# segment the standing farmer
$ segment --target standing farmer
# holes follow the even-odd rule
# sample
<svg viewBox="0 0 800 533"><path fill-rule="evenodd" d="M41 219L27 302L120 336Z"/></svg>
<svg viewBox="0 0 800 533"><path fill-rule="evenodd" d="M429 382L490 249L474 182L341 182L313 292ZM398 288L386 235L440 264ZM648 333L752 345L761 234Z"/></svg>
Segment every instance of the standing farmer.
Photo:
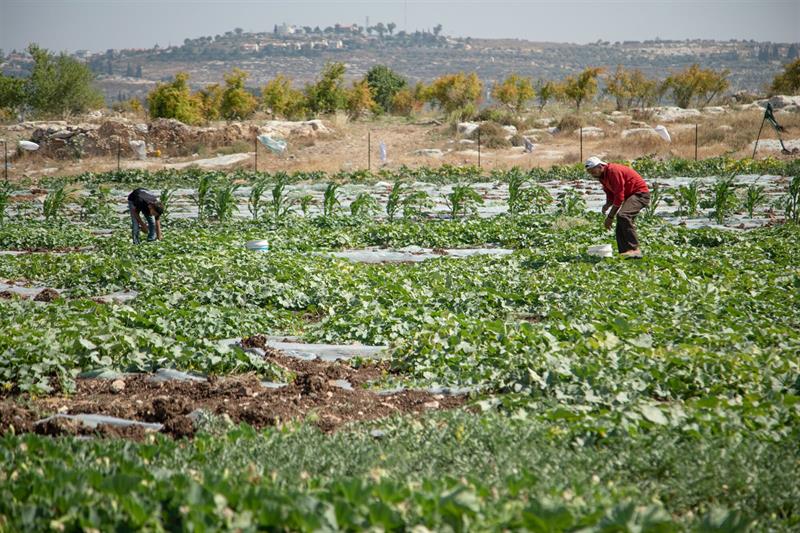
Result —
<svg viewBox="0 0 800 533"><path fill-rule="evenodd" d="M132 236L134 244L139 244L140 240L138 231L147 229L148 234L147 241L153 241L162 238L160 221L160 217L163 212L163 206L157 198L143 189L139 188L133 191L128 197L128 205L130 213L131 221ZM147 220L147 228L141 218L142 212Z"/></svg>
<svg viewBox="0 0 800 533"><path fill-rule="evenodd" d="M606 194L606 202L602 209L603 214L608 213L604 223L605 229L610 229L616 217L616 239L619 253L626 258L641 258L642 254L635 229L634 220L638 213L650 204L650 194L649 189L642 177L632 168L620 164L608 163L593 155L584 163L586 171L599 181Z"/></svg>

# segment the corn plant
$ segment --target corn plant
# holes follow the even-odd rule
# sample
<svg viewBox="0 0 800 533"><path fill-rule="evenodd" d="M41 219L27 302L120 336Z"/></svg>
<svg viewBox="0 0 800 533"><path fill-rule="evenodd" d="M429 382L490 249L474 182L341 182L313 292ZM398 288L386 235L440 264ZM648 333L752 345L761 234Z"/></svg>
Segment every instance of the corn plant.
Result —
<svg viewBox="0 0 800 533"><path fill-rule="evenodd" d="M333 216L338 206L341 206L340 201L337 197L338 184L332 182L327 185L323 198L323 217L328 218Z"/></svg>
<svg viewBox="0 0 800 533"><path fill-rule="evenodd" d="M524 194L524 186L528 180L528 176L524 175L519 169L515 168L508 172L507 180L508 178L508 201L509 213L513 215L525 211L526 204Z"/></svg>
<svg viewBox="0 0 800 533"><path fill-rule="evenodd" d="M223 222L230 220L233 216L236 210L236 199L234 193L241 185L228 183L214 189L213 194L213 201L211 204L211 210L218 221Z"/></svg>
<svg viewBox="0 0 800 533"><path fill-rule="evenodd" d="M256 181L252 186L248 200L248 209L254 220L258 219L264 206L262 200L263 195L268 185L268 181L262 177Z"/></svg>
<svg viewBox="0 0 800 533"><path fill-rule="evenodd" d="M699 182L696 179L687 186L679 186L678 191L678 196L679 210L684 216L691 217L697 214L700 201Z"/></svg>
<svg viewBox="0 0 800 533"><path fill-rule="evenodd" d="M402 199L404 191L404 184L401 180L396 180L388 194L386 209L387 219L391 222L395 217L397 213L402 207Z"/></svg>
<svg viewBox="0 0 800 533"><path fill-rule="evenodd" d="M794 176L789 186L787 195L784 202L784 207L786 220L795 223L800 223L800 176Z"/></svg>
<svg viewBox="0 0 800 533"><path fill-rule="evenodd" d="M51 220L59 216L62 209L67 203L73 201L77 198L77 194L79 190L79 186L75 184L63 184L58 187L50 191L46 196L43 203L43 214L46 220Z"/></svg>
<svg viewBox="0 0 800 533"><path fill-rule="evenodd" d="M0 224L4 223L6 209L9 203L10 196L13 189L12 188L9 182L3 182L0 185Z"/></svg>
<svg viewBox="0 0 800 533"><path fill-rule="evenodd" d="M764 187L760 185L751 184L747 189L742 201L742 205L747 211L749 217L753 218L755 210L766 201L766 195L764 191Z"/></svg>
<svg viewBox="0 0 800 533"><path fill-rule="evenodd" d="M312 195L306 194L297 198L297 202L304 216L308 215L310 205L314 203L314 199Z"/></svg>
<svg viewBox="0 0 800 533"><path fill-rule="evenodd" d="M433 206L433 202L427 192L419 190L410 192L404 195L401 201L403 217L406 219L414 219L422 217L425 213L425 210Z"/></svg>
<svg viewBox="0 0 800 533"><path fill-rule="evenodd" d="M509 197L508 201L509 213L513 215L529 212L543 213L549 204L554 200L545 187L538 185L527 185L531 179L516 168L509 171L508 177Z"/></svg>
<svg viewBox="0 0 800 533"><path fill-rule="evenodd" d="M655 216L655 214L664 196L663 189L658 182L654 182L650 195L650 203L643 213L643 218L646 220L652 220Z"/></svg>
<svg viewBox="0 0 800 533"><path fill-rule="evenodd" d="M176 189L174 188L166 187L161 190L159 197L159 200L162 205L163 209L161 216L162 219L166 219L169 215L171 211L172 205L174 198Z"/></svg>
<svg viewBox="0 0 800 533"><path fill-rule="evenodd" d="M114 210L111 204L111 188L107 185L100 185L91 191L90 195L81 201L81 207L80 220L92 220L99 223L106 223L114 214Z"/></svg>
<svg viewBox="0 0 800 533"><path fill-rule="evenodd" d="M272 197L270 206L273 218L277 220L283 218L289 211L292 204L292 200L288 196L286 189L289 179L288 174L281 172L276 175L276 181L271 191Z"/></svg>
<svg viewBox="0 0 800 533"><path fill-rule="evenodd" d="M737 206L737 200L733 183L734 177L729 175L728 177L718 179L714 186L713 193L713 204L714 210L713 214L715 221L719 224L723 224L725 219Z"/></svg>
<svg viewBox="0 0 800 533"><path fill-rule="evenodd" d="M558 195L557 214L564 216L579 216L586 210L586 200L574 189L570 188Z"/></svg>
<svg viewBox="0 0 800 533"><path fill-rule="evenodd" d="M212 199L212 191L215 178L215 174L203 174L198 182L198 187L196 195L192 197L198 209L198 219L203 220L207 213L212 207L210 204Z"/></svg>
<svg viewBox="0 0 800 533"><path fill-rule="evenodd" d="M478 204L483 204L483 197L468 185L460 184L454 186L450 194L445 195L445 202L450 211L450 216L454 219L476 213Z"/></svg>
<svg viewBox="0 0 800 533"><path fill-rule="evenodd" d="M368 193L364 192L358 195L350 205L350 209L352 217L368 217L378 212L380 207L377 200Z"/></svg>

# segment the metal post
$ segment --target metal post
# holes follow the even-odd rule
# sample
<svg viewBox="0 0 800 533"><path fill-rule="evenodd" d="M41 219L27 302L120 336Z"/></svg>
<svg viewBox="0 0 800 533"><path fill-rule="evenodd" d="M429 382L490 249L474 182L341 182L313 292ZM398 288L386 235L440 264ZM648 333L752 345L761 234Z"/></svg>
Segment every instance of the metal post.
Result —
<svg viewBox="0 0 800 533"><path fill-rule="evenodd" d="M4 179L7 183L8 179L8 155L7 144L7 140L3 140L4 146L5 157L4 162Z"/></svg>
<svg viewBox="0 0 800 533"><path fill-rule="evenodd" d="M695 127L695 161L699 160L698 159L698 125L696 122Z"/></svg>
<svg viewBox="0 0 800 533"><path fill-rule="evenodd" d="M481 167L481 132L479 127L478 129L478 165L480 169Z"/></svg>
<svg viewBox="0 0 800 533"><path fill-rule="evenodd" d="M755 159L757 147L760 137L761 131L762 133L764 123L765 121L765 117L762 121L757 137L754 147L754 149L752 159Z"/></svg>
<svg viewBox="0 0 800 533"><path fill-rule="evenodd" d="M117 140L117 168L118 172L120 171L121 167L121 142L119 138Z"/></svg>
<svg viewBox="0 0 800 533"><path fill-rule="evenodd" d="M368 131L368 171L371 172L371 132Z"/></svg>
<svg viewBox="0 0 800 533"><path fill-rule="evenodd" d="M254 165L254 172L257 173L258 171L258 139L257 132L254 136L254 152L255 156Z"/></svg>
<svg viewBox="0 0 800 533"><path fill-rule="evenodd" d="M579 162L583 162L583 128L581 127L579 128L580 132L580 157Z"/></svg>

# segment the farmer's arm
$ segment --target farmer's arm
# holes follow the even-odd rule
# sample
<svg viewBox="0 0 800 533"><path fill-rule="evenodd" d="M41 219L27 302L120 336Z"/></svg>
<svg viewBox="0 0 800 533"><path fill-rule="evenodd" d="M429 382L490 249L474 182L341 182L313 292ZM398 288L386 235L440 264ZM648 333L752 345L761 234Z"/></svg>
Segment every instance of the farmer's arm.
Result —
<svg viewBox="0 0 800 533"><path fill-rule="evenodd" d="M624 200L624 179L620 172L610 168L606 172L605 184L607 188L607 204L611 204L607 217L604 222L604 226L608 229L612 225L616 215L620 208Z"/></svg>
<svg viewBox="0 0 800 533"><path fill-rule="evenodd" d="M160 220L161 219L157 218L156 217L155 224L157 239L160 240L162 239L162 234Z"/></svg>
<svg viewBox="0 0 800 533"><path fill-rule="evenodd" d="M135 207L131 209L133 209L133 214L141 230L146 231L147 231L147 228L140 215L140 211Z"/></svg>

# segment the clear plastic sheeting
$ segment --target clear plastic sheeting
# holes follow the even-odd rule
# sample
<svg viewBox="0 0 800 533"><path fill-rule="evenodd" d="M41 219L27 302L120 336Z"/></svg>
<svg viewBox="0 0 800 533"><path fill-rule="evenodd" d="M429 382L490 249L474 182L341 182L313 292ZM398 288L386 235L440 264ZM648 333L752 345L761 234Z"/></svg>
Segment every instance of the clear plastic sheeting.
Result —
<svg viewBox="0 0 800 533"><path fill-rule="evenodd" d="M409 247L397 250L377 249L347 250L336 252L318 252L319 255L327 255L360 263L399 263L418 262L445 257L462 258L480 255L502 256L511 254L515 250L498 248L460 249L434 249L415 247Z"/></svg>
<svg viewBox="0 0 800 533"><path fill-rule="evenodd" d="M163 424L157 423L149 423L103 415L91 414L77 414L73 415L63 414L57 414L35 422L41 424L57 419L63 419L76 420L90 428L96 428L99 424L104 424L119 427L139 426L148 431L153 431L158 432L163 428Z"/></svg>
<svg viewBox="0 0 800 533"><path fill-rule="evenodd" d="M375 346L355 344L340 345L294 342L282 337L268 337L267 344L270 348L280 351L287 356L305 360L319 359L325 361L346 360L358 357L373 359L385 359L389 357L386 346ZM225 346L240 346L240 339L228 339L219 342ZM263 356L265 352L258 348L245 348L245 350Z"/></svg>
<svg viewBox="0 0 800 533"><path fill-rule="evenodd" d="M152 382L179 381L194 381L199 382L206 381L205 377L199 375L167 368L162 368L157 370L155 374L148 378L147 381Z"/></svg>
<svg viewBox="0 0 800 533"><path fill-rule="evenodd" d="M279 139L273 138L265 134L257 136L258 141L272 152L277 154L281 154L285 152L287 148L287 142L283 140Z"/></svg>

